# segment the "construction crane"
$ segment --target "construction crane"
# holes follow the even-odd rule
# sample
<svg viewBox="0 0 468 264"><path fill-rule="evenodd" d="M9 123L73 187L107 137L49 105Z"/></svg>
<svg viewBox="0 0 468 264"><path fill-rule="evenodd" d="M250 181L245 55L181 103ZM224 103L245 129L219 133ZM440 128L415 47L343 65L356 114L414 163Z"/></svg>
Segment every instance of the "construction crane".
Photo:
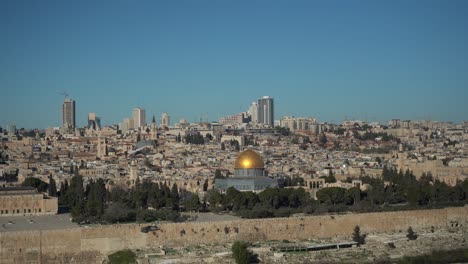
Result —
<svg viewBox="0 0 468 264"><path fill-rule="evenodd" d="M70 97L68 96L70 95L66 92L61 92L57 91L57 93L62 95L66 98Z"/></svg>

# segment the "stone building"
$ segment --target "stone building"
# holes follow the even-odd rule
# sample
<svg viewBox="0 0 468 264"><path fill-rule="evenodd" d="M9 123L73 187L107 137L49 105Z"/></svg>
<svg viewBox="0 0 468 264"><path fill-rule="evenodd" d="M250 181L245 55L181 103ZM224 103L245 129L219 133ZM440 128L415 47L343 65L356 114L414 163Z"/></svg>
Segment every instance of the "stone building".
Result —
<svg viewBox="0 0 468 264"><path fill-rule="evenodd" d="M58 210L58 199L54 197L49 197L42 194L38 192L35 188L29 187L4 187L0 189L0 216L29 215L44 215L57 214Z"/></svg>
<svg viewBox="0 0 468 264"><path fill-rule="evenodd" d="M247 191L260 192L268 188L278 188L278 180L270 178L265 176L264 162L260 155L256 152L250 149L247 149L238 156L235 162L234 173L234 177L230 177L225 179L216 179L215 184L215 188L224 193L228 188L233 187L240 191Z"/></svg>

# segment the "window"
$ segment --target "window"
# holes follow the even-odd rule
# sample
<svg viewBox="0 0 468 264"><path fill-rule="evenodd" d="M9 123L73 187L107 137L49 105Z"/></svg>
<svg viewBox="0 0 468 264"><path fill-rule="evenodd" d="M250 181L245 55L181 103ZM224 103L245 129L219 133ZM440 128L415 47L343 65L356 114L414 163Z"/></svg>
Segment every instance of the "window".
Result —
<svg viewBox="0 0 468 264"><path fill-rule="evenodd" d="M6 210L6 214L10 213L9 212L9 210Z"/></svg>
<svg viewBox="0 0 468 264"><path fill-rule="evenodd" d="M31 213L31 209L28 209L28 213Z"/></svg>
<svg viewBox="0 0 468 264"><path fill-rule="evenodd" d="M41 209L38 209L39 213L41 213Z"/></svg>
<svg viewBox="0 0 468 264"><path fill-rule="evenodd" d="M20 213L20 211L21 210L17 209L17 213Z"/></svg>
<svg viewBox="0 0 468 264"><path fill-rule="evenodd" d="M1 210L1 214L3 214L3 210Z"/></svg>

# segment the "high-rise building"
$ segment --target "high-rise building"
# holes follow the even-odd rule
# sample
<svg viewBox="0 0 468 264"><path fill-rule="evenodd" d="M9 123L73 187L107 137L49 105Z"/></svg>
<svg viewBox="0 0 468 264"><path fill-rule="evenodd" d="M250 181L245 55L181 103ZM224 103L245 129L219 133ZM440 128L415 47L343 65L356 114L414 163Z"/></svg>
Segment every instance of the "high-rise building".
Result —
<svg viewBox="0 0 468 264"><path fill-rule="evenodd" d="M125 134L129 132L129 130L131 130L135 128L134 126L134 122L133 118L125 118L122 123L122 124L120 128L123 134Z"/></svg>
<svg viewBox="0 0 468 264"><path fill-rule="evenodd" d="M161 127L169 127L170 125L170 117L167 113L163 112L161 117L160 124Z"/></svg>
<svg viewBox="0 0 468 264"><path fill-rule="evenodd" d="M274 124L274 107L273 98L269 96L263 96L263 98L258 99L258 123L261 123L266 125L273 126Z"/></svg>
<svg viewBox="0 0 468 264"><path fill-rule="evenodd" d="M75 105L75 101L69 98L65 98L64 102L62 106L62 127L65 128L69 128L74 129L76 126Z"/></svg>
<svg viewBox="0 0 468 264"><path fill-rule="evenodd" d="M8 124L7 127L7 131L9 135L14 135L16 132L16 125L12 124Z"/></svg>
<svg viewBox="0 0 468 264"><path fill-rule="evenodd" d="M100 121L101 121L99 117L97 117L95 113L89 113L88 116L88 128L91 128L95 130L99 130L101 128L101 124Z"/></svg>
<svg viewBox="0 0 468 264"><path fill-rule="evenodd" d="M137 129L141 127L146 125L146 118L145 109L141 108L137 108L133 109L133 114L134 128Z"/></svg>
<svg viewBox="0 0 468 264"><path fill-rule="evenodd" d="M253 124L257 124L258 122L258 104L257 102L253 102L249 108L248 112L251 117L251 121Z"/></svg>

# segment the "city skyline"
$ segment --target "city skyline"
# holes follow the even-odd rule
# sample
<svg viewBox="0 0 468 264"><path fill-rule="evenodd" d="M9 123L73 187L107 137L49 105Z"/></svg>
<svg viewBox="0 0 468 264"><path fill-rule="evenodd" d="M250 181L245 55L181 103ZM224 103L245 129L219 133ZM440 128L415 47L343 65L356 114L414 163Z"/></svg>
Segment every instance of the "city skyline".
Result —
<svg viewBox="0 0 468 264"><path fill-rule="evenodd" d="M208 113L209 121L247 110L252 101L264 95L275 97L275 120L287 115L317 117L320 121L341 122L345 117L383 122L395 118L420 120L425 119L460 122L466 120L468 109L465 102L468 97L468 41L466 12L468 8L466 1L385 2L367 1L349 3L296 1L292 3L278 2L222 2L208 1L192 3L141 2L137 4L125 2L102 3L86 2L77 3L4 1L0 5L0 31L7 39L0 43L0 102L4 110L0 116L0 126L5 127L11 123L27 128L43 128L61 125L61 105L64 99L57 91L66 91L76 103L76 126L81 127L87 124L87 113L98 113L104 125L117 124L136 107L144 107L149 117L167 112L175 124L181 117L193 122Z"/></svg>

